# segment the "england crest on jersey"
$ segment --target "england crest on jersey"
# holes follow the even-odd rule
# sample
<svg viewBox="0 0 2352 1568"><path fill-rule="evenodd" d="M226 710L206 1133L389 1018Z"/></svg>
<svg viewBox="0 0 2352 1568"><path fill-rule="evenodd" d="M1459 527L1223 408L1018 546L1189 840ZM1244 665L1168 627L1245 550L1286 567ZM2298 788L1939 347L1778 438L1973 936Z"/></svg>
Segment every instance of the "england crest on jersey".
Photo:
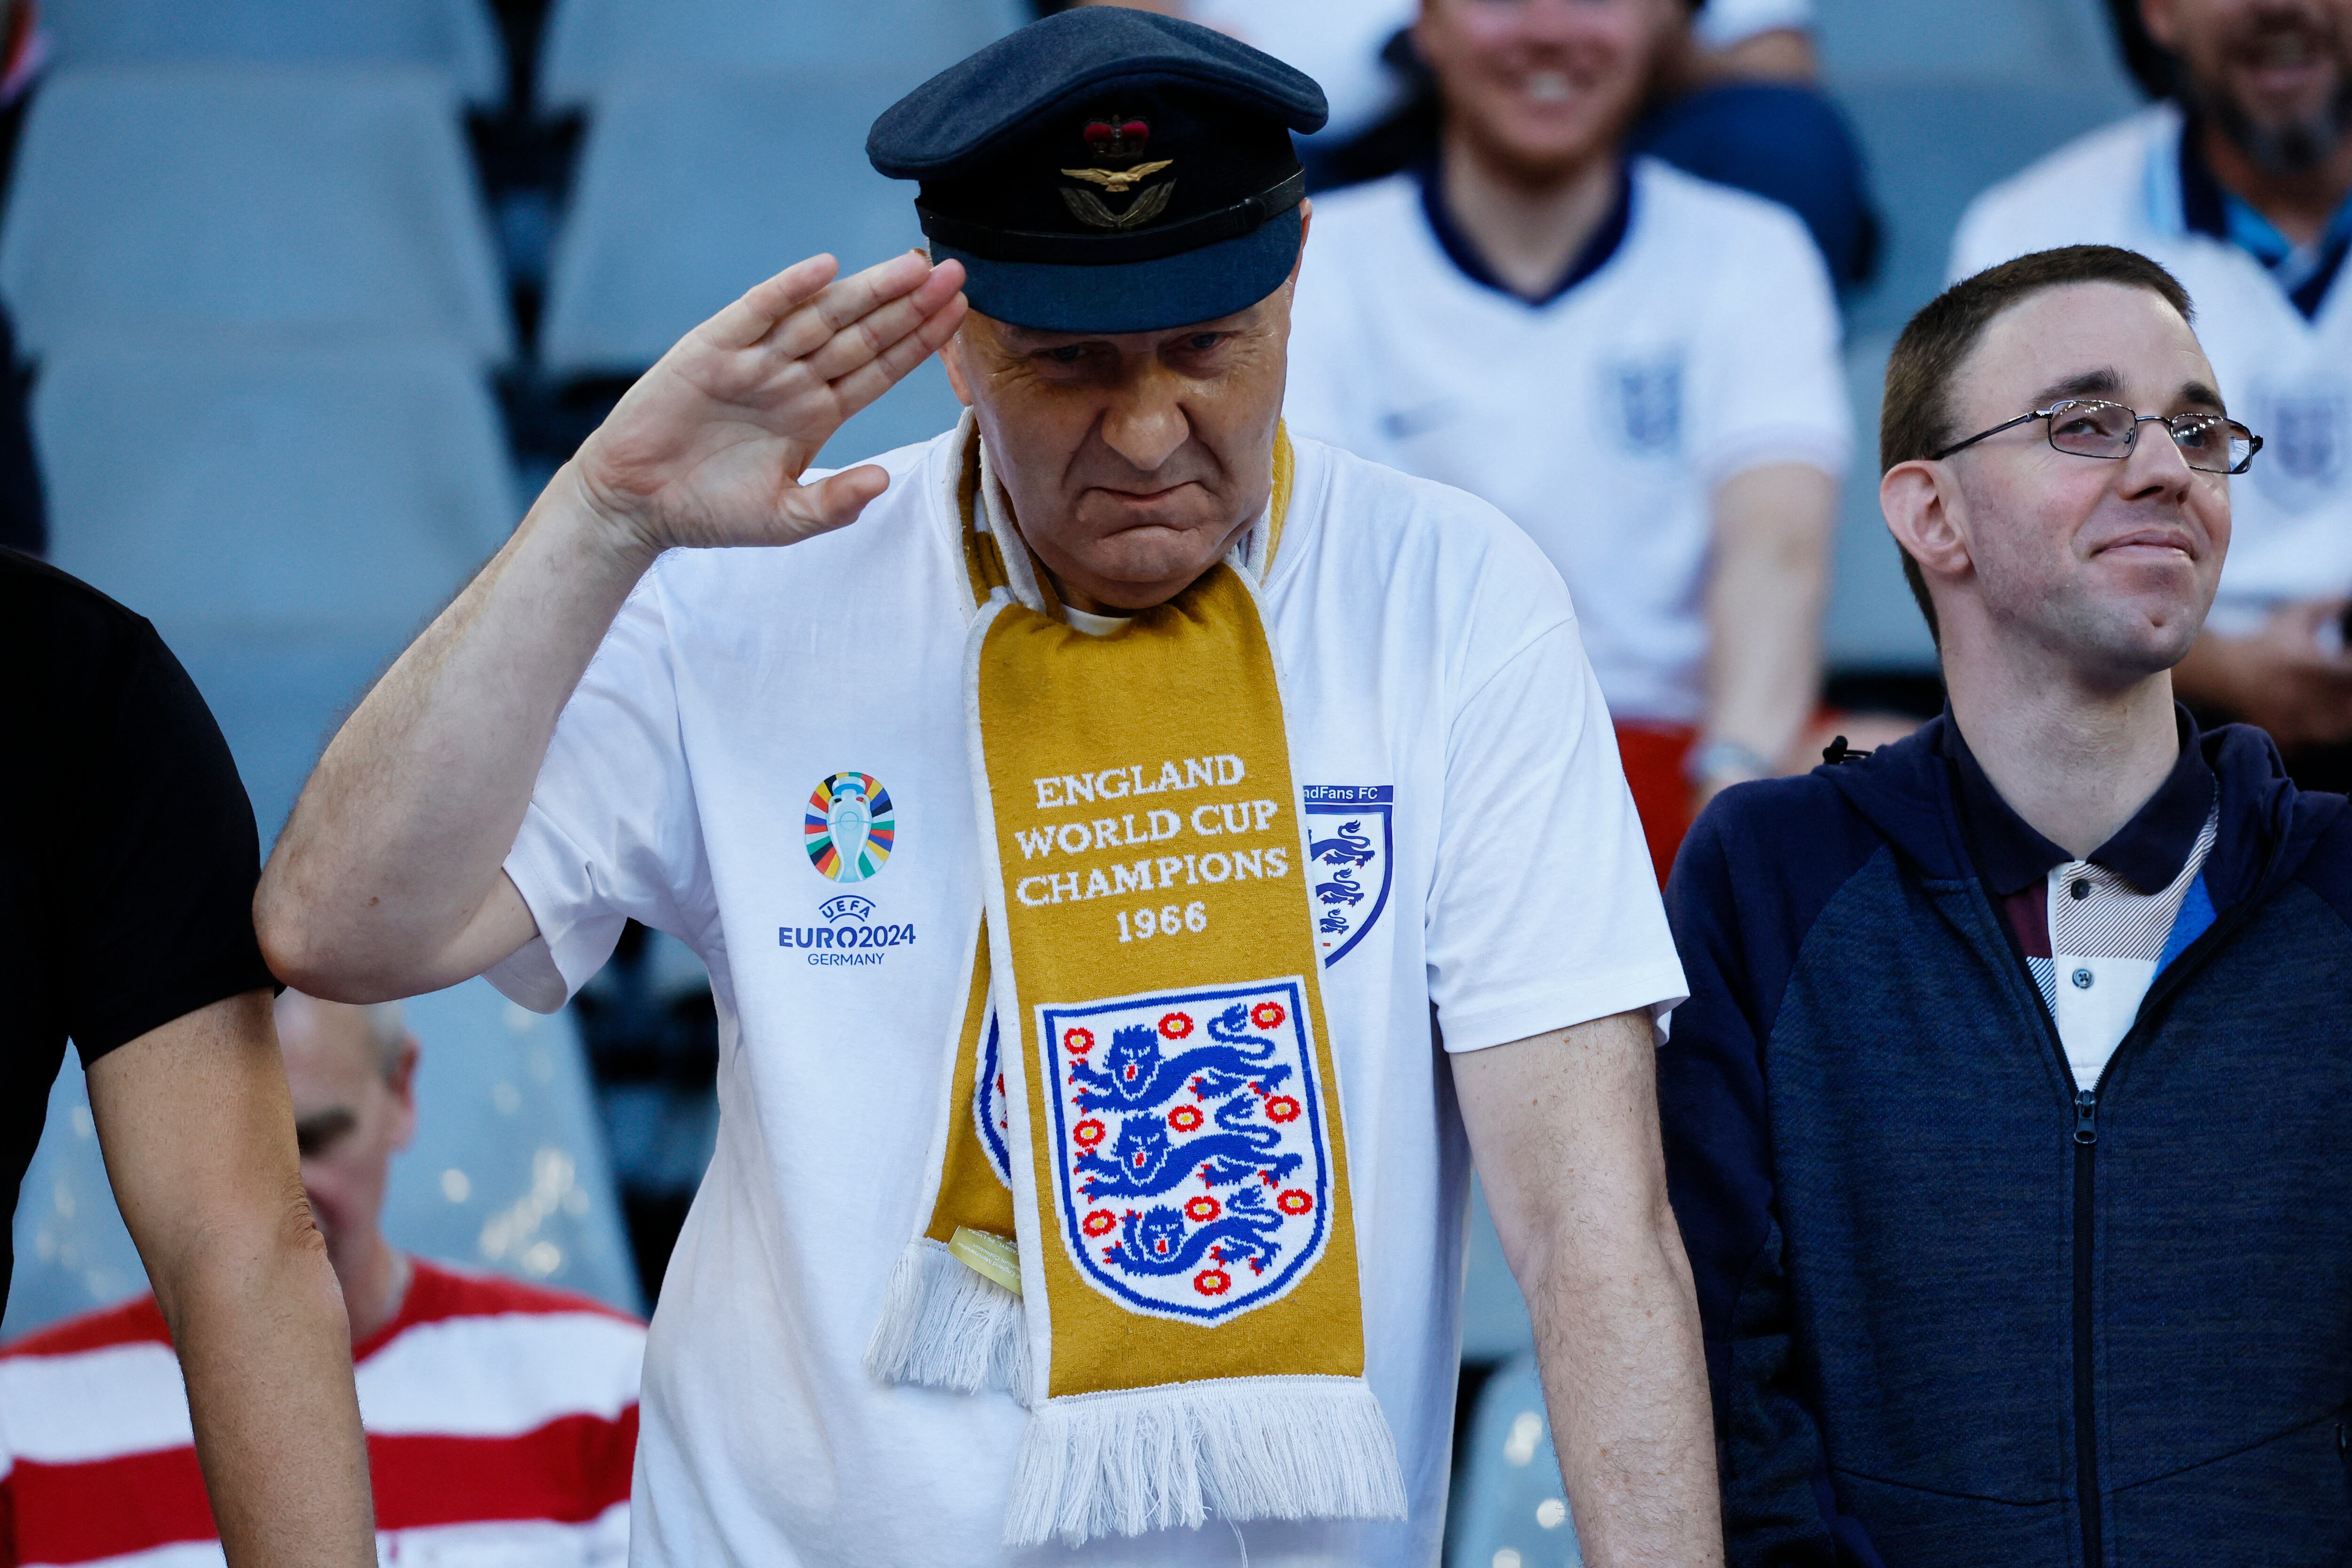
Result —
<svg viewBox="0 0 2352 1568"><path fill-rule="evenodd" d="M1010 1190L1012 1184L1009 1153L1009 1106L1000 1050L1000 1034L992 993L989 999L989 1015L975 1078L972 1112L977 1134L997 1179Z"/></svg>
<svg viewBox="0 0 2352 1568"><path fill-rule="evenodd" d="M1307 880L1316 915L1318 945L1327 969L1358 945L1383 912L1389 898L1392 860L1392 786L1307 785L1302 790L1307 837Z"/></svg>
<svg viewBox="0 0 2352 1568"><path fill-rule="evenodd" d="M1312 1268L1326 1246L1331 1176L1325 1086L1319 1082L1301 979L1287 976L1244 986L1202 987L1070 1006L1039 1006L1040 1048L1052 1095L1054 1153L1063 1234L1076 1269L1091 1287L1133 1312L1213 1325L1285 1294Z"/></svg>

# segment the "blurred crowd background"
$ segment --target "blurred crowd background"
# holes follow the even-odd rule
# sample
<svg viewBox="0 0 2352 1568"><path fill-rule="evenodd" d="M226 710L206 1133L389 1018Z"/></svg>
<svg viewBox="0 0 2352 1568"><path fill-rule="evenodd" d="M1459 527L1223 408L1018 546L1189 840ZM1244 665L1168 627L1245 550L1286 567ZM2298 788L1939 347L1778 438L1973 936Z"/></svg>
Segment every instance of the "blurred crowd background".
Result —
<svg viewBox="0 0 2352 1568"><path fill-rule="evenodd" d="M531 497L633 379L683 331L784 262L826 249L855 268L920 240L908 193L867 167L862 140L874 113L919 80L1037 14L1031 0L41 0L8 7L0 289L15 330L12 393L29 420L0 422L0 532L150 616L194 677L235 749L268 846L331 729L368 681L505 537ZM2133 110L2168 81L2129 0L1715 0L1695 16L1691 52L1637 135L1665 158L1788 202L1805 222L1836 285L1858 456L1842 492L1822 635L1828 708L1918 718L1941 706L1931 647L1878 518L1870 451L1880 374L1895 332L1942 284L1955 226L1970 197L2074 137ZM528 1015L478 982L408 1004L406 1027L423 1042L417 1141L394 1165L384 1230L413 1253L578 1290L628 1312L647 1312L715 1136L718 1022L698 961L670 938L632 927L610 965L562 1016ZM1484 1226L1472 1247L1454 1560L1504 1568L1573 1560L1517 1292ZM1335 119L1303 150L1317 190L1381 176L1426 155L1434 122L1428 78L1402 36L1412 0L1194 0L1186 13L1280 53L1326 83ZM17 1269L1 1332L12 1337L144 1289L101 1169L71 1058L16 1216ZM935 363L849 423L821 461L861 458L945 429L956 405ZM1721 94L1755 87L1804 100L1798 142L1761 153L1719 140Z"/></svg>

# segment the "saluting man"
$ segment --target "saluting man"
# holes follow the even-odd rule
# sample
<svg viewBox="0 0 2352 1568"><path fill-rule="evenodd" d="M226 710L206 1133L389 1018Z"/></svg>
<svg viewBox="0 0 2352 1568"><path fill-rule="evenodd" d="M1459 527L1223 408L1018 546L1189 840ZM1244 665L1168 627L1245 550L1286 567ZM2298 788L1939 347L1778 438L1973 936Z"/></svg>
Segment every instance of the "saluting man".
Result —
<svg viewBox="0 0 2352 1568"><path fill-rule="evenodd" d="M674 347L556 477L505 549L382 681L328 750L269 866L260 919L277 970L310 991L352 1000L401 996L482 973L526 1005L552 1010L601 966L629 917L678 935L708 962L722 1025L719 1149L669 1268L648 1350L633 1539L643 1563L1435 1563L1444 1510L1468 1155L1475 1159L1536 1322L1571 1502L1591 1562L1709 1563L1720 1557L1708 1413L1689 1273L1664 1195L1654 1100L1654 1019L1685 990L1602 704L1560 579L1532 544L1485 503L1283 434L1288 304L1309 216L1289 135L1325 118L1311 80L1190 23L1087 7L1019 30L916 90L873 127L876 166L913 180L930 248L843 279L822 256L765 281ZM938 439L822 478L808 464L842 421L940 351L969 413Z"/></svg>

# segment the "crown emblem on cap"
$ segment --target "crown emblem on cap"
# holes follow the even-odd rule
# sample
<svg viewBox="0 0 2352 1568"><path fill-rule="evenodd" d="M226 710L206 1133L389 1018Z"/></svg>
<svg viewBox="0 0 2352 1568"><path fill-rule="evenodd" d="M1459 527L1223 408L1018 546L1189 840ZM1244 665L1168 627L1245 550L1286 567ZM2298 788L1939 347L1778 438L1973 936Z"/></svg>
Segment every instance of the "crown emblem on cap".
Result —
<svg viewBox="0 0 2352 1568"><path fill-rule="evenodd" d="M1118 230L1131 229L1152 221L1165 211L1172 195L1174 181L1137 189L1141 181L1171 166L1173 159L1161 159L1121 168L1064 168L1061 174L1099 188L1106 195L1116 196L1135 192L1135 199L1122 210L1115 210L1094 191L1077 185L1058 187L1072 216L1089 226ZM1141 154L1150 137L1148 121L1114 114L1088 121L1081 132L1094 156L1110 163L1129 163Z"/></svg>
<svg viewBox="0 0 2352 1568"><path fill-rule="evenodd" d="M1113 161L1140 157L1150 138L1150 129L1148 122L1139 119L1113 115L1089 121L1081 133L1095 157Z"/></svg>

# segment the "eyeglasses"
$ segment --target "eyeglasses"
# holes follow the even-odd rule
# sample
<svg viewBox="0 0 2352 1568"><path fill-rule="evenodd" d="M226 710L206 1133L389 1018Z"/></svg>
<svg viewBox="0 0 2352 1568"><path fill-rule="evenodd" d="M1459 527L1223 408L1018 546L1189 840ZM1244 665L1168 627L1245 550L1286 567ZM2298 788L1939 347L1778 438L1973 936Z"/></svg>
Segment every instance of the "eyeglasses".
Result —
<svg viewBox="0 0 2352 1568"><path fill-rule="evenodd" d="M2242 424L2213 414L2140 415L2124 405L2102 400L2066 399L1998 425L1930 455L1938 460L1998 434L2036 419L2048 419L2048 441L2056 451L2116 461L2126 458L2133 448L2140 425L2153 421L2165 426L2189 467L2199 471L2234 475L2245 472L2264 442Z"/></svg>

